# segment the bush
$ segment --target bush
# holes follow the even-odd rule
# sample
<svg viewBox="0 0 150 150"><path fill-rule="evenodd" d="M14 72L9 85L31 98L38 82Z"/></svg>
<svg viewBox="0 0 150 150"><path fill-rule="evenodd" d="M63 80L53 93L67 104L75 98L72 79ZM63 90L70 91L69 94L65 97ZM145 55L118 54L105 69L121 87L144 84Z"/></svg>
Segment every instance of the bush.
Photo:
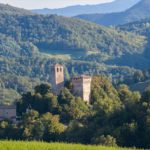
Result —
<svg viewBox="0 0 150 150"><path fill-rule="evenodd" d="M92 141L92 143L98 145L111 146L116 147L117 146L116 141L117 140L113 137L109 135L106 136L102 135L103 136L93 138Z"/></svg>

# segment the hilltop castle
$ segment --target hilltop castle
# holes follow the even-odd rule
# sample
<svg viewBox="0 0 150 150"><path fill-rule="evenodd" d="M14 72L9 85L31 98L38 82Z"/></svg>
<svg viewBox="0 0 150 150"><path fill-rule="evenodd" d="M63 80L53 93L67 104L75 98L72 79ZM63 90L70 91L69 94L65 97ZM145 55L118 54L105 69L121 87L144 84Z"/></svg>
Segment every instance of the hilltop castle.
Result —
<svg viewBox="0 0 150 150"><path fill-rule="evenodd" d="M91 87L91 82L92 78L89 76L83 75L79 75L81 76L73 77L71 80L72 86L72 90L74 95L77 96L81 97L85 102L90 103ZM52 89L54 93L59 94L60 90L64 87L64 80L65 82L64 75L64 68L63 66L59 64L54 64L56 65L52 66L52 74L51 78L52 78L51 84L52 82Z"/></svg>
<svg viewBox="0 0 150 150"><path fill-rule="evenodd" d="M72 86L72 90L74 95L82 98L86 103L90 104L91 88L91 82L92 78L89 76L84 75L80 75L80 76L73 77L71 80ZM62 65L58 64L55 65L51 67L52 71L51 75L51 79L52 89L55 94L59 94L60 90L64 88L65 77L64 76L64 67ZM16 122L16 106L12 105L3 105L1 106L0 107L0 121L6 119L13 120L11 121Z"/></svg>

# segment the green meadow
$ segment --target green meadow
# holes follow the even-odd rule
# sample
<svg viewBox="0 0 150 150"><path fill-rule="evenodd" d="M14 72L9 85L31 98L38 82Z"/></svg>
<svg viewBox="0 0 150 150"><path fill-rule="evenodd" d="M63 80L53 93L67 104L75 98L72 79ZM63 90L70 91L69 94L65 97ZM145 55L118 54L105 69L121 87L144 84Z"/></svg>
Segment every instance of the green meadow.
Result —
<svg viewBox="0 0 150 150"><path fill-rule="evenodd" d="M56 143L52 143L36 142L22 142L6 141L1 141L0 144L0 150L132 150L132 148L127 148L111 147L98 146L94 146L86 145L88 146L76 144L68 144Z"/></svg>

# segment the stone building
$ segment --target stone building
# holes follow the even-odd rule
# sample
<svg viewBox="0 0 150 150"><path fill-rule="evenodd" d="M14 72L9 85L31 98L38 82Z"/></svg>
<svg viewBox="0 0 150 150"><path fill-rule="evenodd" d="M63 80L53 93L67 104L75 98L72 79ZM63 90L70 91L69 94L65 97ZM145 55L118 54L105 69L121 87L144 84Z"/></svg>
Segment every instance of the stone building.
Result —
<svg viewBox="0 0 150 150"><path fill-rule="evenodd" d="M52 70L51 81L52 85L52 89L55 94L58 94L60 91L64 86L64 67L63 66L59 64L55 64L51 69L52 69L51 72Z"/></svg>
<svg viewBox="0 0 150 150"><path fill-rule="evenodd" d="M14 122L16 122L16 106L14 105L1 105L0 108L0 120L8 119Z"/></svg>
<svg viewBox="0 0 150 150"><path fill-rule="evenodd" d="M73 91L74 95L78 96L82 98L83 98L83 100L89 104L90 103L91 89L91 82L92 78L90 76L82 75L81 76L73 77L72 80Z"/></svg>
<svg viewBox="0 0 150 150"><path fill-rule="evenodd" d="M77 96L81 97L85 102L90 103L91 89L91 82L92 78L90 76L82 75L81 76L73 77L71 81L73 86L72 89L74 95ZM64 68L63 66L59 64L56 64L52 66L51 71L51 78L52 90L55 94L59 94L60 90L63 89L64 85Z"/></svg>

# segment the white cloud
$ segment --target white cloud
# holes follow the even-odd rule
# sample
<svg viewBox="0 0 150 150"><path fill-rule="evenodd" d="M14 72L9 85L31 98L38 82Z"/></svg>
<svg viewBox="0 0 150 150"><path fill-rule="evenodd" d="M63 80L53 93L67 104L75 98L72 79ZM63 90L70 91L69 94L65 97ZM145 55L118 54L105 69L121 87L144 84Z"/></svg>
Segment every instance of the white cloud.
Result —
<svg viewBox="0 0 150 150"><path fill-rule="evenodd" d="M72 5L83 4L95 4L107 2L114 1L112 0L0 0L0 4L1 3L9 4L14 6L28 9L43 8L58 8Z"/></svg>

